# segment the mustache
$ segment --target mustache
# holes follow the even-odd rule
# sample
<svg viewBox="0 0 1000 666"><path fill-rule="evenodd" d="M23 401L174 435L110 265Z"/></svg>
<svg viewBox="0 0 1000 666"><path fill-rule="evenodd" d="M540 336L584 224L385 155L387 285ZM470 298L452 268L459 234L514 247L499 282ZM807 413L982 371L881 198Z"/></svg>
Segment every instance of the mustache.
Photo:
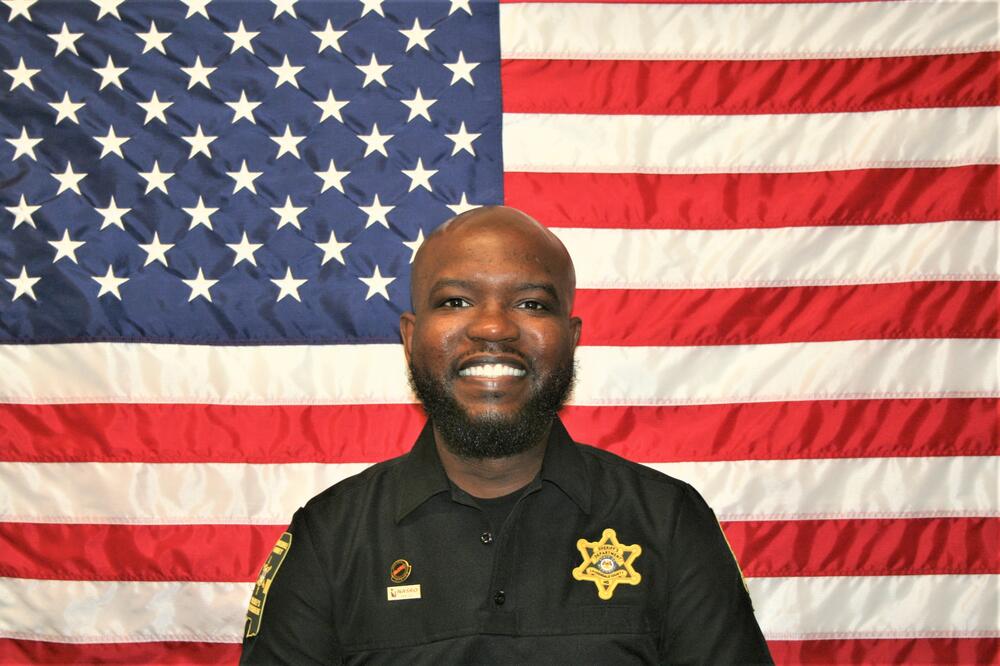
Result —
<svg viewBox="0 0 1000 666"><path fill-rule="evenodd" d="M529 373L533 372L535 368L534 362L522 352L512 346L502 343L493 343L487 342L477 348L464 353L451 364L451 369L453 374L457 375L459 366L469 358L477 355L488 354L515 356L522 362Z"/></svg>

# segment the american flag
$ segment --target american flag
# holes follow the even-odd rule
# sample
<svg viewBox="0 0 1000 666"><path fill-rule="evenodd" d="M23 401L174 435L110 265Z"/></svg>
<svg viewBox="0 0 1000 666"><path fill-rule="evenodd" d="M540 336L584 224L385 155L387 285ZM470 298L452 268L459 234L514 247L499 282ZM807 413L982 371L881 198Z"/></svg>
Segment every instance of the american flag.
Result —
<svg viewBox="0 0 1000 666"><path fill-rule="evenodd" d="M0 663L218 663L237 658L246 604L260 563L296 508L329 484L408 449L423 420L406 383L396 322L408 305L409 262L432 226L475 205L503 202L523 209L553 228L575 257L584 330L577 390L563 417L574 436L691 481L714 507L743 567L762 627L778 663L996 662L1000 657L1000 269L999 4L993 1L675 3L418 1L4 0L0 15L0 522Z"/></svg>

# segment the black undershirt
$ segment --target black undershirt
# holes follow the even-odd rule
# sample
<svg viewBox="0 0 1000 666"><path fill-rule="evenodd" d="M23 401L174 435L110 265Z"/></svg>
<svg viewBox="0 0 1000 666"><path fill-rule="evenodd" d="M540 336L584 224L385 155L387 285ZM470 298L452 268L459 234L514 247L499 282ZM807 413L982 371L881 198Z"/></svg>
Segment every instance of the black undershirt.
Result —
<svg viewBox="0 0 1000 666"><path fill-rule="evenodd" d="M505 521L520 497L523 494L524 488L520 488L512 493L500 497L492 498L474 498L477 505L483 512L486 516L494 533L499 533Z"/></svg>

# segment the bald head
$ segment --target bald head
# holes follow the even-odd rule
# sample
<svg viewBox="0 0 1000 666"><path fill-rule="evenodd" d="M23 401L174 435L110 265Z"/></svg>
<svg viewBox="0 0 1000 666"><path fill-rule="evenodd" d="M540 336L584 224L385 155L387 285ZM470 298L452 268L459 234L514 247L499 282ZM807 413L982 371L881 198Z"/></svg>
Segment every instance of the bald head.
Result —
<svg viewBox="0 0 1000 666"><path fill-rule="evenodd" d="M550 231L533 218L517 209L504 206L485 206L468 211L450 219L429 234L415 256L411 273L411 301L414 312L419 309L419 297L429 286L429 277L446 259L455 257L456 253L469 255L470 259L481 258L480 270L486 273L503 268L496 261L496 253L515 255L544 265L559 288L566 314L570 313L575 292L575 271L571 257L562 242Z"/></svg>

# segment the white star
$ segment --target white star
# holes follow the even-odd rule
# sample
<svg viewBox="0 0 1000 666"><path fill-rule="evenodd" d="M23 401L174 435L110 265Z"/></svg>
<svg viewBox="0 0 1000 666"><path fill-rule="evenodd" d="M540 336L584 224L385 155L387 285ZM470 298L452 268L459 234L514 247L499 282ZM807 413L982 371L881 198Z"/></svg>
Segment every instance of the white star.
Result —
<svg viewBox="0 0 1000 666"><path fill-rule="evenodd" d="M272 283L278 286L280 291L276 301L281 301L285 296L290 296L297 301L301 302L298 292L298 289L308 281L305 279L295 279L292 273L290 267L287 267L285 276L280 279L271 279Z"/></svg>
<svg viewBox="0 0 1000 666"><path fill-rule="evenodd" d="M475 151L472 143L482 135L479 133L471 133L467 131L463 120L460 126L459 132L454 134L446 134L445 136L454 142L454 147L452 153L453 156L463 150L475 157Z"/></svg>
<svg viewBox="0 0 1000 666"><path fill-rule="evenodd" d="M403 170L401 171L411 179L411 183L408 191L412 191L418 187L424 187L428 192L433 191L430 183L430 178L439 171L426 169L422 166L422 159L419 157L415 168L411 170Z"/></svg>
<svg viewBox="0 0 1000 666"><path fill-rule="evenodd" d="M79 121L76 115L77 111L85 106L84 102L75 103L71 101L68 92L64 92L63 98L61 102L53 102L47 103L58 112L55 122L56 126L63 120L68 118L78 125Z"/></svg>
<svg viewBox="0 0 1000 666"><path fill-rule="evenodd" d="M48 241L56 250L56 254L52 261L56 262L62 258L68 258L74 263L78 263L75 253L77 249L86 243L83 241L73 241L70 237L68 229L66 229L61 239L56 241Z"/></svg>
<svg viewBox="0 0 1000 666"><path fill-rule="evenodd" d="M111 153L115 153L120 157L124 159L124 155L121 148L124 143L130 140L130 137L120 137L116 135L113 126L109 126L108 134L104 136L94 136L93 138L102 145L102 151L100 158L102 159Z"/></svg>
<svg viewBox="0 0 1000 666"><path fill-rule="evenodd" d="M42 205L31 205L27 204L24 194L21 194L19 204L12 207L6 207L6 210L14 215L14 220L12 228L16 229L21 223L25 223L33 227L37 228L32 216Z"/></svg>
<svg viewBox="0 0 1000 666"><path fill-rule="evenodd" d="M120 286L129 280L129 278L115 276L111 265L109 263L106 275L100 277L92 275L92 279L100 284L100 290L98 294L98 298L106 294L110 294L121 301L121 296L119 290Z"/></svg>
<svg viewBox="0 0 1000 666"><path fill-rule="evenodd" d="M429 110L430 106L437 102L437 99L424 99L419 88L417 88L413 99L406 100L406 99L400 101L410 109L410 111L407 122L409 122L418 116L424 117L426 120L431 121Z"/></svg>
<svg viewBox="0 0 1000 666"><path fill-rule="evenodd" d="M366 301L378 294L382 296L388 301L389 297L387 290L387 286L397 278L382 276L378 265L376 264L372 277L368 278L361 277L357 278L368 286L368 290L365 299Z"/></svg>
<svg viewBox="0 0 1000 666"><path fill-rule="evenodd" d="M41 279L38 277L32 277L27 274L25 266L22 266L20 274L17 278L4 278L7 282L14 286L15 290L12 301L17 300L20 296L25 295L29 296L33 300L37 300L33 290L34 285Z"/></svg>
<svg viewBox="0 0 1000 666"><path fill-rule="evenodd" d="M24 155L29 157L33 160L38 161L34 151L35 146L42 141L42 137L29 137L26 130L26 127L22 126L21 135L17 138L9 138L4 140L14 146L15 150L14 156L10 159L15 160Z"/></svg>
<svg viewBox="0 0 1000 666"><path fill-rule="evenodd" d="M144 125L148 123L155 118L166 124L167 120L165 114L166 109L173 105L173 102L161 102L158 97L158 92L154 90L148 102L138 102L137 104L146 111L146 116L144 121Z"/></svg>
<svg viewBox="0 0 1000 666"><path fill-rule="evenodd" d="M236 172L227 172L227 175L234 179L235 183L233 193L234 194L243 189L248 189L252 194L257 194L254 183L255 179L262 175L262 172L253 172L248 170L246 160L243 160L240 170Z"/></svg>
<svg viewBox="0 0 1000 666"><path fill-rule="evenodd" d="M10 89L12 91L19 86L23 85L32 90L34 89L31 78L42 70L38 69L32 69L25 66L24 58L20 57L18 67L11 69L4 69L3 71L13 78Z"/></svg>
<svg viewBox="0 0 1000 666"><path fill-rule="evenodd" d="M327 100L312 102L322 110L322 115L319 122L323 122L326 118L333 117L339 121L344 122L341 113L341 109L349 103L348 101L341 101L336 99L331 88L328 92Z"/></svg>
<svg viewBox="0 0 1000 666"><path fill-rule="evenodd" d="M320 31L312 31L312 34L320 40L318 52L320 53L327 48L331 48L341 53L339 39L348 31L340 31L333 29L331 22L328 18L324 30Z"/></svg>
<svg viewBox="0 0 1000 666"><path fill-rule="evenodd" d="M218 281L217 279L209 279L205 278L202 270L199 266L197 277L191 280L181 279L191 290L191 294L189 295L188 302L192 301L197 297L201 296L210 302L212 301L210 290Z"/></svg>
<svg viewBox="0 0 1000 666"><path fill-rule="evenodd" d="M323 180L322 193L333 187L342 193L345 192L341 181L351 173L348 171L341 171L337 170L334 161L330 159L328 170L313 172Z"/></svg>
<svg viewBox="0 0 1000 666"><path fill-rule="evenodd" d="M345 266L345 261L343 257L343 250L352 244L348 242L338 242L333 231L331 230L329 238L325 243L316 242L315 245L324 252L324 256L320 265L325 265L329 260L334 259Z"/></svg>
<svg viewBox="0 0 1000 666"><path fill-rule="evenodd" d="M153 170L149 172L139 172L139 175L147 181L147 186L145 190L145 194L149 194L152 190L156 189L161 191L165 194L169 194L167 189L166 182L175 174L172 172L161 172L158 165L158 161L154 160Z"/></svg>
<svg viewBox="0 0 1000 666"><path fill-rule="evenodd" d="M195 13L202 15L206 20L210 18L207 11L207 5L213 0L181 0L188 8L185 18L191 18Z"/></svg>
<svg viewBox="0 0 1000 666"><path fill-rule="evenodd" d="M92 69L101 76L101 82L98 90L102 90L111 83L123 91L123 87L120 78L128 69L127 67L116 67L110 55L108 55L107 64L103 67Z"/></svg>
<svg viewBox="0 0 1000 666"><path fill-rule="evenodd" d="M55 56L57 56L65 50L71 51L74 55L79 55L75 43L84 33L73 33L69 32L66 22L63 22L60 33L51 33L47 35L56 42L56 47Z"/></svg>
<svg viewBox="0 0 1000 666"><path fill-rule="evenodd" d="M207 136L203 134L199 123L196 128L196 133L191 136L183 136L182 139L189 143L191 147L189 155L189 159L200 153L211 159L212 157L210 150L209 145L219 137L215 136Z"/></svg>
<svg viewBox="0 0 1000 666"><path fill-rule="evenodd" d="M366 144L366 149L364 155L366 157L374 152L378 152L387 157L387 152L385 145L388 140L392 139L394 135L386 135L380 134L376 122L371 133L367 135L358 135L358 138Z"/></svg>
<svg viewBox="0 0 1000 666"><path fill-rule="evenodd" d="M155 261L161 262L163 266L167 266L168 262L165 255L175 244L166 244L161 242L158 237L158 232L154 232L154 239L149 243L138 243L139 247L147 253L146 259L143 265L145 266Z"/></svg>
<svg viewBox="0 0 1000 666"><path fill-rule="evenodd" d="M13 21L18 15L25 17L28 21L32 20L29 9L38 0L3 0L3 4L7 5L10 11L8 22Z"/></svg>
<svg viewBox="0 0 1000 666"><path fill-rule="evenodd" d="M365 79L361 87L366 87L371 83L376 81L385 87L384 75L392 66L391 64L387 65L383 65L379 64L374 54L372 54L369 65L354 65L365 74Z"/></svg>
<svg viewBox="0 0 1000 666"><path fill-rule="evenodd" d="M423 29L419 23L419 19L415 19L412 29L400 29L399 32L406 36L408 41L404 51L408 51L412 48L419 45L427 51L429 51L429 47L426 40L429 35L434 32L433 28Z"/></svg>
<svg viewBox="0 0 1000 666"><path fill-rule="evenodd" d="M193 66L180 68L183 72L189 76L189 81L187 89L189 90L198 84L204 85L208 89L212 89L207 77L214 72L217 68L213 67L207 67L203 65L200 59L200 55L198 55Z"/></svg>
<svg viewBox="0 0 1000 666"><path fill-rule="evenodd" d="M361 0L363 7L361 17L363 17L373 11L383 17L385 17L384 11L382 7L383 0Z"/></svg>
<svg viewBox="0 0 1000 666"><path fill-rule="evenodd" d="M118 207L114 196L111 196L108 207L104 208L96 208L94 209L104 217L101 228L101 230L113 225L118 227L123 230L125 229L122 217L131 211L131 209Z"/></svg>
<svg viewBox="0 0 1000 666"><path fill-rule="evenodd" d="M203 225L211 230L213 229L210 217L220 209L216 207L208 207L204 205L202 196L199 196L196 206L191 208L182 208L186 213L191 216L191 221L189 227L189 231L199 225Z"/></svg>
<svg viewBox="0 0 1000 666"><path fill-rule="evenodd" d="M242 118L248 120L252 123L256 124L253 112L262 102L249 102L246 96L245 91L241 91L241 95L239 100L235 102L225 102L227 106L233 109L234 115L232 122L233 124Z"/></svg>
<svg viewBox="0 0 1000 666"><path fill-rule="evenodd" d="M245 49L254 55L254 50L251 41L260 34L257 32L252 32L245 29L243 21L241 20L236 31L232 32L225 32L224 35L233 41L230 53L234 53L241 48Z"/></svg>
<svg viewBox="0 0 1000 666"><path fill-rule="evenodd" d="M365 228L368 228L377 222L389 229L389 223L387 219L388 213L396 207L394 206L388 206L381 203L377 194L374 196L373 203L369 206L359 206L359 208L367 214L368 218Z"/></svg>
<svg viewBox="0 0 1000 666"><path fill-rule="evenodd" d="M471 17L472 11L470 7L470 0L450 0L451 4L449 12L449 16L459 9L461 9L468 13Z"/></svg>
<svg viewBox="0 0 1000 666"><path fill-rule="evenodd" d="M459 204L447 204L447 206L455 215L459 215L470 210L480 207L480 204L473 204L468 201L465 193L462 193Z"/></svg>
<svg viewBox="0 0 1000 666"><path fill-rule="evenodd" d="M67 162L66 170L62 174L52 173L52 177L59 181L60 185L56 195L58 195L67 190L72 190L77 194L81 194L79 187L79 182L88 175L85 173L77 173L73 171L71 163Z"/></svg>
<svg viewBox="0 0 1000 666"><path fill-rule="evenodd" d="M452 79L450 85L453 85L460 80L464 80L474 87L474 82L471 73L480 64L476 62L465 62L464 55L460 50L456 63L444 63L445 67L452 71Z"/></svg>
<svg viewBox="0 0 1000 666"><path fill-rule="evenodd" d="M245 260L255 266L257 266L254 254L263 244L257 243L250 243L246 233L244 230L241 243L231 244L225 244L237 254L234 260L234 266Z"/></svg>
<svg viewBox="0 0 1000 666"><path fill-rule="evenodd" d="M298 18L293 7L298 0L271 0L275 7L274 14L271 20L275 19L283 13L287 13L294 18Z"/></svg>
<svg viewBox="0 0 1000 666"><path fill-rule="evenodd" d="M118 7L123 4L124 0L91 0L94 4L98 5L99 9L97 20L99 20L108 14L112 15L117 19L122 20L118 11Z"/></svg>
<svg viewBox="0 0 1000 666"><path fill-rule="evenodd" d="M165 55L166 53L163 42L170 37L172 33L166 32L159 32L156 26L155 21L151 21L150 26L148 31L144 33L136 33L136 35L144 41L144 47L142 53L146 53L154 49Z"/></svg>
<svg viewBox="0 0 1000 666"><path fill-rule="evenodd" d="M284 225L289 224L301 230L300 223L298 217L301 213L307 210L307 207L297 207L293 205L290 196L286 196L285 204L281 207L271 207L271 210L280 216L277 228L281 229Z"/></svg>
<svg viewBox="0 0 1000 666"><path fill-rule="evenodd" d="M297 88L299 87L296 77L304 68L304 66L291 66L287 55L284 55L281 66L268 67L277 76L277 80L275 84L275 88L280 87L283 83L287 83Z"/></svg>
<svg viewBox="0 0 1000 666"><path fill-rule="evenodd" d="M290 126L286 124L286 128L284 134L279 136L274 136L268 137L277 144L279 148L275 159L280 158L283 154L288 153L297 158L301 159L297 146L306 137L292 135L290 131Z"/></svg>
<svg viewBox="0 0 1000 666"><path fill-rule="evenodd" d="M413 241L403 241L404 245L411 250L411 256L408 262L412 264L417 252L424 241L424 235L422 229L419 229L417 238Z"/></svg>

